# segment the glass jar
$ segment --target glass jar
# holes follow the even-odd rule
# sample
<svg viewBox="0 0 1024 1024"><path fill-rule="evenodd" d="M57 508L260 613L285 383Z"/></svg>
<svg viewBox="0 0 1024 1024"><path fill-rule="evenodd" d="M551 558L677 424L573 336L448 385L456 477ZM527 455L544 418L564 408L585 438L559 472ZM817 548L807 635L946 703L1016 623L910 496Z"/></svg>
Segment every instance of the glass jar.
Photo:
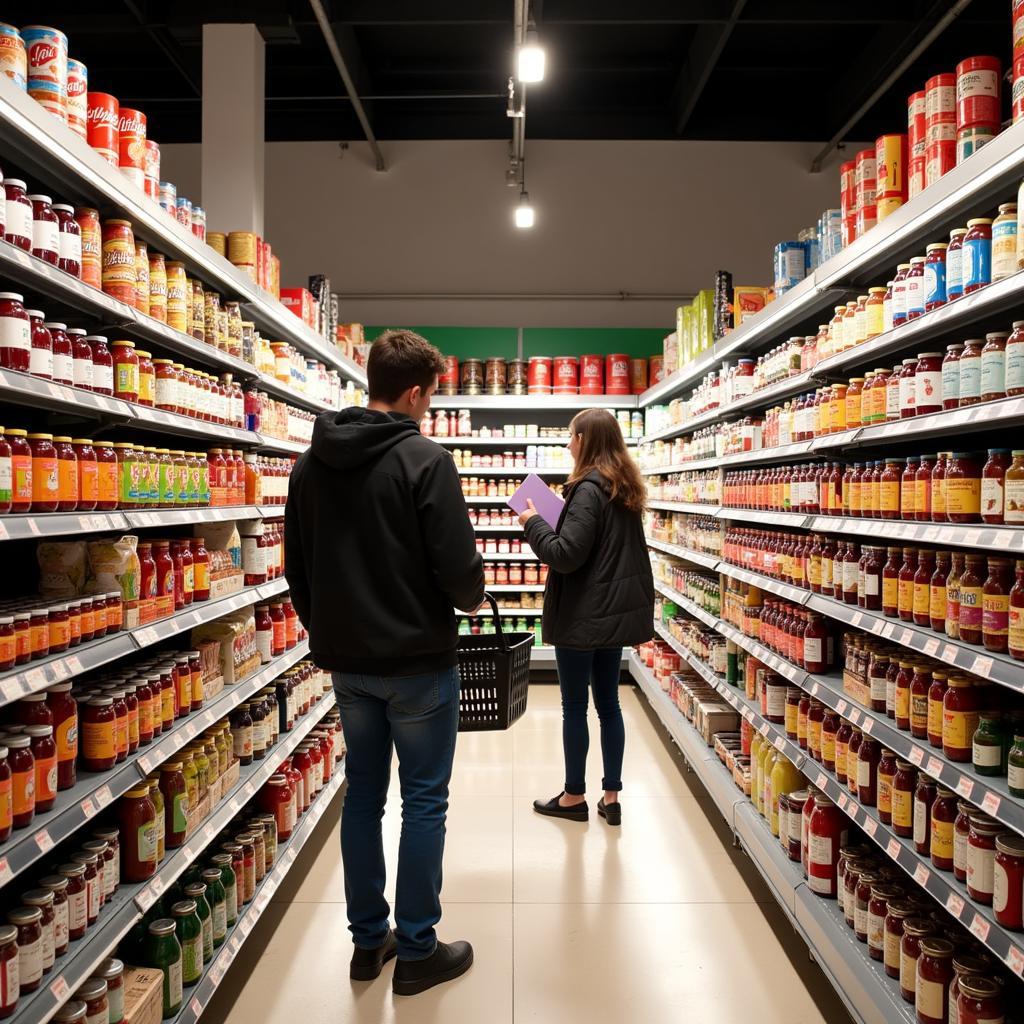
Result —
<svg viewBox="0 0 1024 1024"><path fill-rule="evenodd" d="M923 415L940 411L943 409L942 386L943 353L938 352L927 352L919 355L917 361L913 378L915 391L915 415Z"/></svg>
<svg viewBox="0 0 1024 1024"><path fill-rule="evenodd" d="M4 178L3 183L5 199L4 238L8 243L27 252L31 252L33 240L33 204L26 194L26 183L20 179Z"/></svg>
<svg viewBox="0 0 1024 1024"><path fill-rule="evenodd" d="M884 924L884 938L883 961L886 975L894 979L900 978L901 947L905 921L916 913L916 904L905 898L896 898L888 902Z"/></svg>
<svg viewBox="0 0 1024 1024"><path fill-rule="evenodd" d="M20 907L7 912L7 923L17 928L17 943L19 991L21 996L27 995L39 988L43 974L42 911L33 907Z"/></svg>
<svg viewBox="0 0 1024 1024"><path fill-rule="evenodd" d="M925 856L929 855L931 844L931 811L937 792L937 787L931 779L925 776L920 776L914 793L913 812L913 839L917 853Z"/></svg>
<svg viewBox="0 0 1024 1024"><path fill-rule="evenodd" d="M97 977L92 977L79 987L75 994L75 999L81 1001L79 1005L84 1006L85 1014L79 1018L70 1018L82 1020L86 1024L99 1024L110 1020L110 1010L108 998L108 986L104 979Z"/></svg>
<svg viewBox="0 0 1024 1024"><path fill-rule="evenodd" d="M121 876L124 882L142 882L154 876L158 865L157 847L156 809L150 797L148 784L143 784L128 791L120 800L118 806L118 815L120 826L121 845L123 849Z"/></svg>
<svg viewBox="0 0 1024 1024"><path fill-rule="evenodd" d="M1006 347L1009 336L1009 332L994 332L986 334L986 342L981 353L981 370L980 397L983 402L999 400L1006 397Z"/></svg>
<svg viewBox="0 0 1024 1024"><path fill-rule="evenodd" d="M31 252L34 257L53 266L58 266L60 257L60 232L58 216L53 211L51 197L43 195L27 195L32 208L32 245Z"/></svg>
<svg viewBox="0 0 1024 1024"><path fill-rule="evenodd" d="M109 1024L120 1024L124 1019L125 1014L124 1001L124 964L121 960L114 958L107 958L96 970L94 976L103 979L107 985L107 996L109 1007Z"/></svg>
<svg viewBox="0 0 1024 1024"><path fill-rule="evenodd" d="M90 335L84 340L90 345L92 352L92 389L95 393L113 397L114 390L113 357L107 345L107 337L96 335Z"/></svg>
<svg viewBox="0 0 1024 1024"><path fill-rule="evenodd" d="M160 788L165 802L165 817L164 840L166 848L175 849L181 846L185 841L188 829L188 819L189 809L186 780L183 771L183 761L164 762L160 769Z"/></svg>
<svg viewBox="0 0 1024 1024"><path fill-rule="evenodd" d="M954 827L956 817L957 797L954 792L944 787L938 787L936 796L931 809L930 857L934 866L940 870L953 871Z"/></svg>
<svg viewBox="0 0 1024 1024"><path fill-rule="evenodd" d="M969 294L992 282L992 218L974 218L967 221L967 232L963 238L962 258L963 294Z"/></svg>
<svg viewBox="0 0 1024 1024"><path fill-rule="evenodd" d="M993 900L995 849L995 838L1004 831L1004 826L981 812L970 814L970 827L967 846L967 876L966 881L968 893L974 901L990 906Z"/></svg>
<svg viewBox="0 0 1024 1024"><path fill-rule="evenodd" d="M956 1024L991 1024L1005 1019L1005 994L1003 985L991 978L975 974L960 977L957 1001L957 1013ZM951 1023L953 1019L953 1008L951 1004L949 1008Z"/></svg>
<svg viewBox="0 0 1024 1024"><path fill-rule="evenodd" d="M42 970L44 975L50 973L54 966L56 954L56 937L54 903L54 896L51 891L41 888L27 891L22 894L22 902L26 907L38 909L41 913L40 926L42 937Z"/></svg>
<svg viewBox="0 0 1024 1024"><path fill-rule="evenodd" d="M836 873L840 848L846 840L845 818L832 801L822 794L816 794L808 828L808 883L811 890L824 897L835 898L837 894Z"/></svg>
<svg viewBox="0 0 1024 1024"><path fill-rule="evenodd" d="M982 643L987 650L999 653L1008 653L1008 641L1010 594L1013 584L1013 564L1009 558L991 557L987 559L988 567L988 575L981 589L982 613Z"/></svg>
<svg viewBox="0 0 1024 1024"><path fill-rule="evenodd" d="M915 1010L918 1024L946 1024L948 1017L948 1002L949 988L953 978L952 962L954 951L953 943L945 939L930 936L920 939L920 955L916 965Z"/></svg>
<svg viewBox="0 0 1024 1024"><path fill-rule="evenodd" d="M176 925L174 920L164 918L153 921L149 924L145 947L145 955L146 965L163 971L163 1019L174 1017L179 1011L183 1002L182 950L176 935Z"/></svg>

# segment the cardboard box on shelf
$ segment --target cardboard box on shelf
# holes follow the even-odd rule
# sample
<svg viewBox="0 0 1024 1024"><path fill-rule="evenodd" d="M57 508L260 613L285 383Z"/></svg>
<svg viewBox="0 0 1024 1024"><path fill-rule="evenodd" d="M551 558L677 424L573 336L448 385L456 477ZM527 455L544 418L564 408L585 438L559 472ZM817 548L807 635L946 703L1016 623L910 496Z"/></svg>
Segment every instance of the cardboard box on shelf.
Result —
<svg viewBox="0 0 1024 1024"><path fill-rule="evenodd" d="M161 1024L163 1005L163 973L160 969L126 966L124 978L124 1011L123 1024Z"/></svg>
<svg viewBox="0 0 1024 1024"><path fill-rule="evenodd" d="M309 326L315 327L314 306L313 296L308 289L300 287L298 288L281 288L279 297L282 304Z"/></svg>

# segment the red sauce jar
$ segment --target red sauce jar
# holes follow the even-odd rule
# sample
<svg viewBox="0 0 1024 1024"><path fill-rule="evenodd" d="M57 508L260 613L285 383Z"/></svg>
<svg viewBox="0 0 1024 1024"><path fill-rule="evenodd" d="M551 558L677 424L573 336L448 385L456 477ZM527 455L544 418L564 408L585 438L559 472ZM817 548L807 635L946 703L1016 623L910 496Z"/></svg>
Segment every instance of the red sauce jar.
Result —
<svg viewBox="0 0 1024 1024"><path fill-rule="evenodd" d="M996 1024L1004 1019L1005 1009L1005 997L1003 985L990 977L975 975L963 975L959 979L957 999L957 1024ZM953 1019L953 1005L948 1008L951 1022Z"/></svg>
<svg viewBox="0 0 1024 1024"><path fill-rule="evenodd" d="M41 813L51 810L55 803L58 789L57 750L53 737L53 730L51 725L31 725L25 727L24 735L29 738L34 761L35 777L35 811Z"/></svg>
<svg viewBox="0 0 1024 1024"><path fill-rule="evenodd" d="M947 519L950 523L965 524L980 522L981 517L981 485L982 469L980 460L969 452L954 452L945 470L945 502Z"/></svg>
<svg viewBox="0 0 1024 1024"><path fill-rule="evenodd" d="M39 888L51 894L53 908L54 948L55 956L62 956L69 950L69 915L68 880L58 875L43 876L39 881Z"/></svg>
<svg viewBox="0 0 1024 1024"><path fill-rule="evenodd" d="M108 696L92 698L80 710L82 759L83 770L93 772L109 771L117 762L117 720L113 699Z"/></svg>
<svg viewBox="0 0 1024 1024"><path fill-rule="evenodd" d="M86 333L83 329L70 328L67 332L72 347L72 366L74 386L87 391L93 391L93 356L92 349L86 338Z"/></svg>
<svg viewBox="0 0 1024 1024"><path fill-rule="evenodd" d="M913 814L913 837L916 849L918 853L925 856L929 856L931 845L931 809L937 794L937 788L934 782L926 776L920 776L914 793Z"/></svg>
<svg viewBox="0 0 1024 1024"><path fill-rule="evenodd" d="M7 761L11 776L12 824L15 829L26 828L34 818L36 805L35 796L35 762L30 748L31 740L27 735L9 735L3 740L8 750Z"/></svg>
<svg viewBox="0 0 1024 1024"><path fill-rule="evenodd" d="M59 220L53 210L51 197L37 194L27 196L32 208L32 245L31 252L33 256L54 266L58 266L60 257Z"/></svg>
<svg viewBox="0 0 1024 1024"><path fill-rule="evenodd" d="M846 818L824 794L815 794L813 809L808 824L808 884L811 890L824 897L833 898L837 896L837 868L840 847L846 842Z"/></svg>
<svg viewBox="0 0 1024 1024"><path fill-rule="evenodd" d="M910 731L915 738L926 739L928 734L928 699L932 682L932 676L931 671L925 663L916 663L910 687Z"/></svg>
<svg viewBox="0 0 1024 1024"><path fill-rule="evenodd" d="M901 948L905 920L914 916L917 911L916 904L907 899L897 899L888 901L884 926L884 952L883 959L885 974L894 979L900 979L900 970Z"/></svg>
<svg viewBox="0 0 1024 1024"><path fill-rule="evenodd" d="M1024 838L1009 832L996 836L993 884L993 908L997 922L1004 927L1016 931L1024 931Z"/></svg>
<svg viewBox="0 0 1024 1024"><path fill-rule="evenodd" d="M80 227L75 218L73 206L64 204L52 204L52 211L57 216L59 239L59 249L58 268L76 278L81 278L82 251Z"/></svg>
<svg viewBox="0 0 1024 1024"><path fill-rule="evenodd" d="M139 398L139 358L135 350L135 343L127 340L117 340L112 343L113 376L114 392L115 396L125 401L137 403Z"/></svg>
<svg viewBox="0 0 1024 1024"><path fill-rule="evenodd" d="M968 893L974 901L990 906L993 902L995 851L995 838L1005 831L1004 826L981 812L975 812L970 815L970 829L968 837L966 882Z"/></svg>
<svg viewBox="0 0 1024 1024"><path fill-rule="evenodd" d="M88 926L88 889L85 877L85 866L81 864L69 864L58 866L58 874L67 881L69 935L70 941L77 941L84 937Z"/></svg>
<svg viewBox="0 0 1024 1024"><path fill-rule="evenodd" d="M83 853L74 854L70 862L84 866L84 875L88 926L92 927L96 922L103 904L103 886L101 874L101 866L99 858L95 853Z"/></svg>
<svg viewBox="0 0 1024 1024"><path fill-rule="evenodd" d="M927 737L931 746L941 749L943 740L943 728L944 698L948 689L948 683L945 671L937 669L932 674L932 680L928 689L927 718Z"/></svg>
<svg viewBox="0 0 1024 1024"><path fill-rule="evenodd" d="M893 788L898 767L898 761L894 753L887 749L883 749L877 768L877 807L880 820L887 825L892 825L892 806Z"/></svg>
<svg viewBox="0 0 1024 1024"><path fill-rule="evenodd" d="M31 350L32 327L30 317L23 304L23 297L20 293L0 292L0 367L29 373Z"/></svg>
<svg viewBox="0 0 1024 1024"><path fill-rule="evenodd" d="M916 967L915 1004L917 1024L947 1024L949 987L953 979L952 961L955 949L952 942L945 939L928 936L920 940L920 953Z"/></svg>
<svg viewBox="0 0 1024 1024"><path fill-rule="evenodd" d="M975 809L971 804L961 800L957 806L957 815L954 825L954 875L958 881L965 882L967 877L968 843L970 830L970 818Z"/></svg>
<svg viewBox="0 0 1024 1024"><path fill-rule="evenodd" d="M50 973L54 965L56 954L56 945L54 899L53 892L40 888L30 890L22 894L22 902L27 907L39 909L41 916L40 924L42 935L42 967L44 975Z"/></svg>
<svg viewBox="0 0 1024 1024"><path fill-rule="evenodd" d="M20 179L5 178L3 182L5 197L4 237L8 243L27 252L31 252L33 240L33 204L26 194L26 183Z"/></svg>
<svg viewBox="0 0 1024 1024"><path fill-rule="evenodd" d="M44 323L45 315L42 311L34 309L26 310L30 318L31 342L29 361L29 372L34 376L49 380L53 378L53 366L52 337Z"/></svg>
<svg viewBox="0 0 1024 1024"><path fill-rule="evenodd" d="M885 883L872 885L868 904L867 927L867 939L869 958L880 962L884 960L885 950L885 923L890 902L897 901L905 894L901 887Z"/></svg>
<svg viewBox="0 0 1024 1024"><path fill-rule="evenodd" d="M113 357L107 345L106 336L92 335L85 338L90 345L92 353L92 390L96 393L112 397L114 393L114 378Z"/></svg>
<svg viewBox="0 0 1024 1024"><path fill-rule="evenodd" d="M22 996L31 993L39 987L43 974L43 954L42 913L40 909L32 907L20 907L7 912L7 921L17 929L17 946L19 989Z"/></svg>
<svg viewBox="0 0 1024 1024"><path fill-rule="evenodd" d="M881 746L874 738L868 735L864 735L859 747L857 757L857 792L859 801L866 806L875 806L877 802L877 771L881 756Z"/></svg>
<svg viewBox="0 0 1024 1024"><path fill-rule="evenodd" d="M936 797L932 805L931 816L930 856L934 866L940 870L953 871L954 837L954 827L957 811L957 797L954 792L943 787L938 787Z"/></svg>
<svg viewBox="0 0 1024 1024"><path fill-rule="evenodd" d="M77 511L79 507L79 486L77 456L70 437L66 436L55 436L53 440L58 462L58 511L65 512Z"/></svg>

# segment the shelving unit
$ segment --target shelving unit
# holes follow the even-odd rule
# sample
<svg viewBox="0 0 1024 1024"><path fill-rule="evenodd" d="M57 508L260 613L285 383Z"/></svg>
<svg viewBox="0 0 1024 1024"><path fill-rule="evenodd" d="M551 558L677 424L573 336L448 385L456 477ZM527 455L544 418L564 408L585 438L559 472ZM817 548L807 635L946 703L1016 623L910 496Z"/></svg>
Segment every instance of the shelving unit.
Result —
<svg viewBox="0 0 1024 1024"><path fill-rule="evenodd" d="M823 900L808 889L799 865L791 861L713 751L681 713L635 654L630 655L629 672L730 828L794 927L843 999L854 1018L866 1024L890 1024L895 1021L913 1024L915 1010L901 999L897 984L886 976L880 966L867 958L863 945L858 943L839 915L833 902ZM696 658L693 663L713 686L718 682Z"/></svg>
<svg viewBox="0 0 1024 1024"><path fill-rule="evenodd" d="M20 1000L12 1021L45 1024L92 973L152 905L168 885L175 881L215 838L220 831L258 791L284 758L288 756L334 705L334 693L329 693L302 718L291 732L282 737L270 756L241 769L238 782L185 844L164 858L154 878L144 883L120 884L111 904L104 908L99 922L88 931L86 939L72 945L67 954L59 958L46 984Z"/></svg>

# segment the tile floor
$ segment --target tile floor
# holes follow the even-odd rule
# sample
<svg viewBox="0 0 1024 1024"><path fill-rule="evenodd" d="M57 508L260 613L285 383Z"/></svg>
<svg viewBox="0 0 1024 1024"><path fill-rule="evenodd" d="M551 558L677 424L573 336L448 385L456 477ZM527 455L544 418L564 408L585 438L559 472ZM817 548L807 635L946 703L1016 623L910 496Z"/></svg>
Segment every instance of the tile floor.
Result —
<svg viewBox="0 0 1024 1024"><path fill-rule="evenodd" d="M561 784L560 715L557 686L532 686L528 713L509 733L461 735L456 758L446 852L441 938L472 940L477 960L465 978L412 998L392 997L389 968L372 984L350 982L346 973L350 953L336 828L340 805L326 816L242 950L203 1017L204 1024L302 1020L302 1024L442 1024L593 1024L621 1020L660 1024L689 1019L731 1024L757 1019L760 1024L845 1024L847 1012L788 925L750 863L732 847L720 816L680 769L681 761L635 689L622 687L627 734L623 827L612 831L592 808L589 824L554 821L532 813L532 798L553 796ZM385 820L385 839L392 878L400 820L395 787ZM587 777L599 784L601 775L596 718Z"/></svg>

